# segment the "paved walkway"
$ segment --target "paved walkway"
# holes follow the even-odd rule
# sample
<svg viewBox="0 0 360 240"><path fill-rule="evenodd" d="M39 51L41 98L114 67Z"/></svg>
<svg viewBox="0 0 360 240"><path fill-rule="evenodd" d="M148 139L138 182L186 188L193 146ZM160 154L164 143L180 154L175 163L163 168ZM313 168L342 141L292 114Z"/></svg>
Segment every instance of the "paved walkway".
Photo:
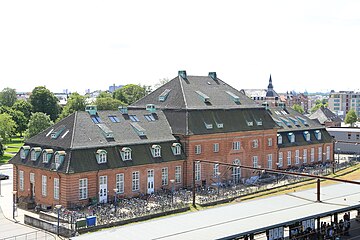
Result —
<svg viewBox="0 0 360 240"><path fill-rule="evenodd" d="M24 224L24 215L25 213L29 215L30 213L19 208L15 213L15 221L13 218L13 193L12 195L13 187L12 179L13 174L12 169L12 164L7 164L5 165L0 165L0 172L6 174L10 176L9 180L0 180L1 187L0 206L0 240L7 239L26 240L36 239L40 240L44 239L51 240L55 240L56 237L47 233L45 233L41 230Z"/></svg>

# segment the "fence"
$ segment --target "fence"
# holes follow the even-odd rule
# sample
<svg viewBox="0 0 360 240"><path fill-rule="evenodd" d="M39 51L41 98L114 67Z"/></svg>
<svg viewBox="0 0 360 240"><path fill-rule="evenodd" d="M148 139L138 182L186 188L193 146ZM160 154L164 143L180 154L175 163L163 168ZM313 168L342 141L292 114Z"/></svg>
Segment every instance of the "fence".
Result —
<svg viewBox="0 0 360 240"><path fill-rule="evenodd" d="M2 238L0 238L0 240L54 240L56 239L55 236L54 236L50 234L45 232L46 231L42 231L38 230L40 231L29 232L31 233L22 234L10 237Z"/></svg>
<svg viewBox="0 0 360 240"><path fill-rule="evenodd" d="M24 223L30 225L44 230L52 233L57 234L58 232L58 226L40 219L36 218L26 215L24 215ZM72 236L72 232L70 229L60 226L59 227L59 235L63 236L68 238Z"/></svg>

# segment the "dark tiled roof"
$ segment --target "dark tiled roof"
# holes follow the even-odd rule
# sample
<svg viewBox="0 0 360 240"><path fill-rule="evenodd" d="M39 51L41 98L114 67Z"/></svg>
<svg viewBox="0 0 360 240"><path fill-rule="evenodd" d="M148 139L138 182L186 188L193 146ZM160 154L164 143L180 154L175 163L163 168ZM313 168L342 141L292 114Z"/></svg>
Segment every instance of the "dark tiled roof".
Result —
<svg viewBox="0 0 360 240"><path fill-rule="evenodd" d="M295 135L295 142L291 143L287 135L290 131L286 132L279 132L280 135L281 133L283 143L278 145L279 148L284 148L288 147L301 146L317 144L330 143L331 143L333 139L330 135L326 130L327 129L318 129L321 133L321 140L317 140L315 134L315 130L310 130L308 131L310 135L310 141L306 141L304 137L304 131L295 131L291 132Z"/></svg>
<svg viewBox="0 0 360 240"><path fill-rule="evenodd" d="M155 104L156 108L167 109L214 109L247 108L256 108L258 105L239 91L219 79L215 80L208 76L187 76L187 80L178 76L130 106L134 108L143 108L150 103ZM165 101L159 101L159 97L166 89L170 89ZM201 97L201 93L209 98L209 101L205 103ZM233 99L231 95L236 95L240 103L236 103Z"/></svg>
<svg viewBox="0 0 360 240"><path fill-rule="evenodd" d="M270 129L277 128L277 126L268 113L263 109L230 109L226 110L225 109L221 110L212 110L204 111L198 110L189 111L189 125L188 134L204 134L221 133L232 132L249 131Z"/></svg>
<svg viewBox="0 0 360 240"><path fill-rule="evenodd" d="M320 108L309 116L310 119L317 119L321 124L325 124L325 122L341 122L341 120L337 115L333 113L330 109L321 107L322 108Z"/></svg>
<svg viewBox="0 0 360 240"><path fill-rule="evenodd" d="M268 111L274 121L278 123L278 122L282 123L278 126L282 127L277 131L279 132L300 131L308 130L313 129L321 129L325 127L313 120L312 120L290 108L286 108L284 109L280 107L269 107ZM295 124L294 120L296 120Z"/></svg>

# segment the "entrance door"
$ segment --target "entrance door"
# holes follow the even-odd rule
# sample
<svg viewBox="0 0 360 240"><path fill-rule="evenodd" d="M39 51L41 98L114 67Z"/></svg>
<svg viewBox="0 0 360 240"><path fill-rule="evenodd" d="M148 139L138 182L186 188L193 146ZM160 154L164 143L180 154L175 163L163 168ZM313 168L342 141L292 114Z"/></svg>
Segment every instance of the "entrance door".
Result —
<svg viewBox="0 0 360 240"><path fill-rule="evenodd" d="M100 176L99 181L99 202L102 203L107 203L107 176Z"/></svg>
<svg viewBox="0 0 360 240"><path fill-rule="evenodd" d="M34 173L30 173L30 198L33 199L34 199L35 195L35 175Z"/></svg>
<svg viewBox="0 0 360 240"><path fill-rule="evenodd" d="M240 167L232 167L232 173L233 183L235 184L239 184L241 179L241 171ZM233 164L241 166L240 165L240 161L241 160L237 159L233 161Z"/></svg>
<svg viewBox="0 0 360 240"><path fill-rule="evenodd" d="M154 171L155 170L151 169L147 171L147 193L150 194L154 192Z"/></svg>

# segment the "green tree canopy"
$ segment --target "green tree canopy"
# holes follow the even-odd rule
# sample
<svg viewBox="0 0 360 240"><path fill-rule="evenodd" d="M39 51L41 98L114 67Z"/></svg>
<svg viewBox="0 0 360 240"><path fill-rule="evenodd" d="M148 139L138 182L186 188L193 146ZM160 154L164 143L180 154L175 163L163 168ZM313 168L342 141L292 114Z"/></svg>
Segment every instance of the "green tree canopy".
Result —
<svg viewBox="0 0 360 240"><path fill-rule="evenodd" d="M12 107L15 110L17 110L23 113L25 117L29 120L32 112L32 106L30 102L26 100L22 99L18 100L17 100Z"/></svg>
<svg viewBox="0 0 360 240"><path fill-rule="evenodd" d="M77 93L72 93L69 97L67 103L63 109L58 119L58 121L73 113L73 112L80 111L84 111L86 106L86 97L81 95Z"/></svg>
<svg viewBox="0 0 360 240"><path fill-rule="evenodd" d="M58 100L52 92L51 92L46 88L42 86L38 86L40 87L35 87L30 97L30 102L33 107L33 109L32 109L34 113L38 112L42 112L50 116L50 119L53 121L58 118L61 109L58 103Z"/></svg>
<svg viewBox="0 0 360 240"><path fill-rule="evenodd" d="M106 91L101 91L97 97L98 98L112 98L113 97L112 94Z"/></svg>
<svg viewBox="0 0 360 240"><path fill-rule="evenodd" d="M15 89L9 88L4 88L0 93L0 104L5 106L12 107L17 99L17 97Z"/></svg>
<svg viewBox="0 0 360 240"><path fill-rule="evenodd" d="M292 107L294 110L302 114L304 113L304 109L299 105L298 104L294 104Z"/></svg>
<svg viewBox="0 0 360 240"><path fill-rule="evenodd" d="M31 115L30 120L28 124L28 128L25 133L25 138L28 139L36 135L44 130L49 127L53 125L53 123L48 115L42 112L36 112Z"/></svg>
<svg viewBox="0 0 360 240"><path fill-rule="evenodd" d="M353 110L355 109L350 109L346 115L344 123L345 122L346 124L350 124L351 126L352 128L354 124L357 120L357 116L355 111Z"/></svg>
<svg viewBox="0 0 360 240"><path fill-rule="evenodd" d="M126 105L126 104L119 100L111 98L97 98L95 102L95 106L96 105L98 110L117 110L119 106L123 106Z"/></svg>
<svg viewBox="0 0 360 240"><path fill-rule="evenodd" d="M16 123L8 113L1 113L0 116L0 137L6 142L8 141L15 131L16 127Z"/></svg>
<svg viewBox="0 0 360 240"><path fill-rule="evenodd" d="M146 86L142 86L134 84L128 84L114 91L113 96L114 98L119 100L126 104L130 105L146 95L149 91L149 88Z"/></svg>
<svg viewBox="0 0 360 240"><path fill-rule="evenodd" d="M16 124L16 129L15 129L14 133L18 133L21 135L26 130L28 121L23 113L10 107L2 106L0 108L0 113L5 113L9 114L12 118L12 119Z"/></svg>

